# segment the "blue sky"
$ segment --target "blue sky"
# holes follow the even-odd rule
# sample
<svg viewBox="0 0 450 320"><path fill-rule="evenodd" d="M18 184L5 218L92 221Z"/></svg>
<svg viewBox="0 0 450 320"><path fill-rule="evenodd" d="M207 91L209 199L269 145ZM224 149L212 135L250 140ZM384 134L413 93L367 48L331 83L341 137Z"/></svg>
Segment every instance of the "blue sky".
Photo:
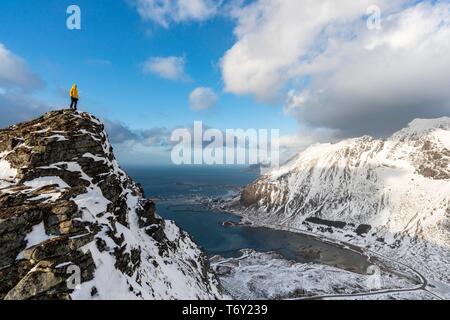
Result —
<svg viewBox="0 0 450 320"><path fill-rule="evenodd" d="M342 1L264 0L238 1L190 0L58 0L48 1L22 0L0 3L0 126L34 117L40 112L68 105L68 92L72 83L77 83L80 91L80 108L104 119L121 161L133 163L159 163L169 161L167 150L141 141L143 132L165 135L178 126L191 127L194 121L201 120L205 125L219 129L248 128L281 129L281 146L294 152L317 142L326 142L367 134L386 137L417 117L437 117L450 114L450 95L445 84L449 83L450 7L449 1L381 0ZM152 61L173 58L181 62L180 75L168 79ZM67 30L66 25L66 8L74 3L81 8L81 30ZM194 110L189 97L200 88L200 110ZM372 18L380 22L380 28L371 28L368 21ZM370 9L375 4L382 15L378 18ZM205 91L213 98L205 101Z"/></svg>
<svg viewBox="0 0 450 320"><path fill-rule="evenodd" d="M101 0L97 1L81 0L75 2L82 10L82 30L67 30L66 25L66 8L74 1L41 1L38 6L34 0L1 2L0 18L2 25L9 27L0 29L0 41L11 51L25 59L34 71L46 81L46 89L35 93L38 97L55 106L66 105L68 100L66 93L74 81L78 84L81 95L80 108L102 117L123 122L133 129L143 129L151 127L171 127L190 124L195 120L202 120L210 126L221 128L275 127L288 132L297 130L295 120L284 115L281 107L258 103L254 99L223 93L219 61L225 51L232 46L234 38L232 21L224 17L217 17L209 21L198 23L190 22L177 25L169 30L143 21L132 7L125 1ZM151 56L184 56L186 61L185 72L191 77L192 81L170 81L151 74L142 74L141 64ZM213 88L221 98L213 109L202 112L192 112L189 107L189 93L198 86Z"/></svg>

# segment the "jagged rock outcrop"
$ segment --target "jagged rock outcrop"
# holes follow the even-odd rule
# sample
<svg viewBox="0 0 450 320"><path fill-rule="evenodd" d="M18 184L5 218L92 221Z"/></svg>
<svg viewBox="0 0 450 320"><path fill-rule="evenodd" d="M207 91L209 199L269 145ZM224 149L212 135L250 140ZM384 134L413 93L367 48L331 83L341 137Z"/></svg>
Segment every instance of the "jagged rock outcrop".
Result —
<svg viewBox="0 0 450 320"><path fill-rule="evenodd" d="M407 127L385 140L368 137L347 140L334 144L320 144L312 146L299 154L284 166L267 174L245 188L241 194L238 204L244 215L252 220L271 225L307 229L318 227L323 231L333 232L333 228L347 228L361 235L373 236L377 240L392 244L405 235L428 240L438 244L450 245L450 118L445 117L439 119L415 120Z"/></svg>
<svg viewBox="0 0 450 320"><path fill-rule="evenodd" d="M207 299L223 298L220 286L209 267L207 259L186 233L180 230L173 222L165 221L156 214L154 203L144 198L143 190L121 170L114 156L102 123L92 115L66 110L47 113L39 119L0 130L0 298L11 299Z"/></svg>

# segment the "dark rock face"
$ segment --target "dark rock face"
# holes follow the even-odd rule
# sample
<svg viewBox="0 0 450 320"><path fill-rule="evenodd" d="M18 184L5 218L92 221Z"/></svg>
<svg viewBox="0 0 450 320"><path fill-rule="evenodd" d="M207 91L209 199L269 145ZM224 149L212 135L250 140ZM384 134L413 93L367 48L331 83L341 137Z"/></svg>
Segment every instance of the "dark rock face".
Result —
<svg viewBox="0 0 450 320"><path fill-rule="evenodd" d="M450 179L450 174L448 169L450 165L450 149L441 149L437 146L435 142L429 141L420 141L423 157L417 159L418 165L417 172L422 175L429 178L439 180L443 180Z"/></svg>
<svg viewBox="0 0 450 320"><path fill-rule="evenodd" d="M183 293L178 295L169 291L159 292L152 288L150 272L143 270L142 261L159 260L163 258L143 249L157 247L158 254L165 256L164 262L179 264L178 273L188 273L186 268L177 260L182 259L182 253L176 253L180 245L189 245L192 250L191 256L198 261L199 267L189 269L191 280L197 284L187 289L186 297L216 298L220 296L219 286L211 272L202 270L206 264L201 253L185 234L156 216L154 203L143 198L143 190L119 168L101 122L89 114L63 110L48 113L35 120L0 130L0 165L7 166L8 172L16 173L14 177L0 175L0 299L70 299L74 289L66 284L72 273L66 271L73 264L81 270L81 284L94 281L99 262L105 264L111 256L114 266L109 266L124 275L124 281L129 283L136 298L183 298ZM100 283L87 289L89 296L105 295ZM162 274L160 281L170 288L170 275L164 275L164 270L154 270ZM130 242L134 236L145 237L142 246ZM169 240L166 233L169 226L177 236ZM139 286L143 279L147 282L143 288Z"/></svg>
<svg viewBox="0 0 450 320"><path fill-rule="evenodd" d="M310 218L305 219L305 221L316 224L334 227L335 228L340 228L340 229L344 228L347 224L347 223L340 221L331 221L318 218L314 217L308 217Z"/></svg>

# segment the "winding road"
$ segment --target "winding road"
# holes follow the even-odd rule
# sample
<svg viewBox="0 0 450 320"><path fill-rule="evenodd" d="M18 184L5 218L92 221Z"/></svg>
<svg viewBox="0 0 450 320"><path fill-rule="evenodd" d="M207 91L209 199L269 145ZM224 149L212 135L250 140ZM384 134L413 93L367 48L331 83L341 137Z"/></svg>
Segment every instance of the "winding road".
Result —
<svg viewBox="0 0 450 320"><path fill-rule="evenodd" d="M291 300L317 300L326 299L351 298L373 296L388 294L403 293L424 291L433 296L439 300L443 300L443 298L432 292L427 289L428 281L425 276L418 271L406 264L373 251L350 243L334 239L328 238L324 236L298 229L277 225L272 226L264 225L266 227L284 230L297 233L301 233L315 238L321 241L325 242L365 255L370 259L374 257L378 258L381 262L383 259L399 265L411 271L420 283L415 286L410 288L392 289L383 289L364 293L344 294L316 295L316 296L288 299Z"/></svg>

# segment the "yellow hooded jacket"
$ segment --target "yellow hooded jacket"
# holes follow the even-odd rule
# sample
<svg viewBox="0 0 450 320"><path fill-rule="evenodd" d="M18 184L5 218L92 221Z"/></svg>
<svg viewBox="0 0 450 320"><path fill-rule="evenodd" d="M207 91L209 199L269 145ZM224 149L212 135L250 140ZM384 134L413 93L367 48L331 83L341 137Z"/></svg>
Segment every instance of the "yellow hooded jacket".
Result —
<svg viewBox="0 0 450 320"><path fill-rule="evenodd" d="M70 97L73 98L77 99L79 98L78 93L77 86L75 85L73 85L70 91Z"/></svg>

